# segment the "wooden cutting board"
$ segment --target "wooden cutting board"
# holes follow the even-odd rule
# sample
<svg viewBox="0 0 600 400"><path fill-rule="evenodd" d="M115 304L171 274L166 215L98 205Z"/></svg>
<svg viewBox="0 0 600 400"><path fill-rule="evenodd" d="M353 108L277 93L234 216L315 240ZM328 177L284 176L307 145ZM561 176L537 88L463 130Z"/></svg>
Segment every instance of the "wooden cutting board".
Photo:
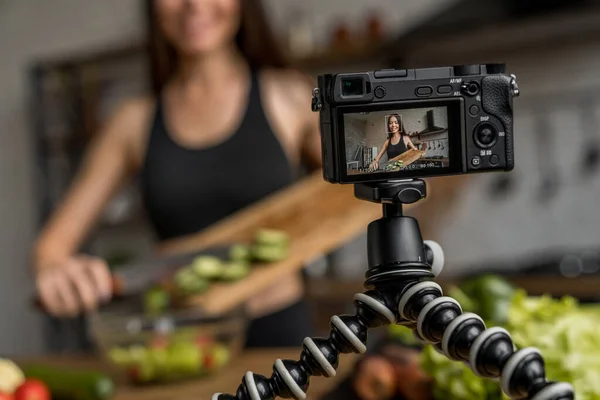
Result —
<svg viewBox="0 0 600 400"><path fill-rule="evenodd" d="M417 150L414 150L410 149L394 158L391 159L390 162L397 161L402 161L404 166L407 166L412 163L416 161L420 158L424 156L426 152Z"/></svg>
<svg viewBox="0 0 600 400"><path fill-rule="evenodd" d="M189 298L185 304L200 306L206 311L212 313L222 313L239 306L252 297L275 284L281 278L303 268L307 263L342 246L364 232L370 222L381 217L381 205L355 199L353 185L342 185L326 183L319 171L294 185L263 200L223 220L219 223L197 234L163 243L159 248L159 254L167 254L194 251L207 248L239 242L249 243L258 229L263 228L277 229L287 232L291 238L289 256L283 261L265 265L254 266L249 275L242 280L231 283L214 283L205 294Z"/></svg>

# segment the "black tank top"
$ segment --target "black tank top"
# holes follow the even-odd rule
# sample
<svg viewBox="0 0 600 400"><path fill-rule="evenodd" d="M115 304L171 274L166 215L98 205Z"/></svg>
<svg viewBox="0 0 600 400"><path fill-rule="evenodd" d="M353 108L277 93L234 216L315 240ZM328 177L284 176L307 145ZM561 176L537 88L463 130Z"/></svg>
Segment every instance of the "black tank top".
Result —
<svg viewBox="0 0 600 400"><path fill-rule="evenodd" d="M405 152L408 150L407 147L404 142L404 137L402 136L397 144L392 144L391 140L391 138L386 151L388 158L388 159L392 159Z"/></svg>
<svg viewBox="0 0 600 400"><path fill-rule="evenodd" d="M292 183L295 177L295 173L279 141L273 132L262 108L257 73L252 73L252 83L245 115L237 131L227 139L211 147L195 149L183 147L174 141L167 130L164 119L162 103L158 100L155 116L151 130L146 157L141 176L143 198L148 215L160 239L164 240L197 232L243 208Z"/></svg>

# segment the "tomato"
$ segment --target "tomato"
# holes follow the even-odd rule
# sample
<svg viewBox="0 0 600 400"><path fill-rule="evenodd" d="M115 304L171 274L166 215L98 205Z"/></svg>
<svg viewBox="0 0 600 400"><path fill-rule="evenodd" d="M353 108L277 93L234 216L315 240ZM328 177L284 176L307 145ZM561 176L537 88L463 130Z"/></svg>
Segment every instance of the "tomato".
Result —
<svg viewBox="0 0 600 400"><path fill-rule="evenodd" d="M216 364L215 359L212 355L207 353L205 358L204 361L204 367L208 369L212 369L214 368Z"/></svg>
<svg viewBox="0 0 600 400"><path fill-rule="evenodd" d="M51 400L51 396L48 387L42 382L38 380L34 379L28 379L16 389L14 396L15 400Z"/></svg>
<svg viewBox="0 0 600 400"><path fill-rule="evenodd" d="M0 400L14 400L14 397L12 395L0 392Z"/></svg>

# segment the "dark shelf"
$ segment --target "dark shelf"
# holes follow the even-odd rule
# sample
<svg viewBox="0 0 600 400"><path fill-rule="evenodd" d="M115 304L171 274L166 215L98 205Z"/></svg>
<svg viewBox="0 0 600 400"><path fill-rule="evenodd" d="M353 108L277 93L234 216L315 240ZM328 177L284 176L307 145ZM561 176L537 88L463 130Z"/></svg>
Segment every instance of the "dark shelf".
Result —
<svg viewBox="0 0 600 400"><path fill-rule="evenodd" d="M443 133L447 132L447 129L445 128L438 128L440 129L427 130L429 129L420 132L414 136L429 136Z"/></svg>

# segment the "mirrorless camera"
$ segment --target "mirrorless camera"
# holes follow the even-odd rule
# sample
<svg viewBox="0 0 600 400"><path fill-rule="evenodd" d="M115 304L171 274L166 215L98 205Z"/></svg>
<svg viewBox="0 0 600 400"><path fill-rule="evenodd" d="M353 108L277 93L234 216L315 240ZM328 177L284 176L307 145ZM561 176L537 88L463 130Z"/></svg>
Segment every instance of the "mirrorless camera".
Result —
<svg viewBox="0 0 600 400"><path fill-rule="evenodd" d="M513 148L513 115L512 98L520 94L515 76L506 74L504 64L486 64L422 69L388 69L358 73L327 74L318 77L318 87L313 90L312 110L320 113L320 121L324 178L329 182L347 184L483 172L512 170L514 165Z"/></svg>

